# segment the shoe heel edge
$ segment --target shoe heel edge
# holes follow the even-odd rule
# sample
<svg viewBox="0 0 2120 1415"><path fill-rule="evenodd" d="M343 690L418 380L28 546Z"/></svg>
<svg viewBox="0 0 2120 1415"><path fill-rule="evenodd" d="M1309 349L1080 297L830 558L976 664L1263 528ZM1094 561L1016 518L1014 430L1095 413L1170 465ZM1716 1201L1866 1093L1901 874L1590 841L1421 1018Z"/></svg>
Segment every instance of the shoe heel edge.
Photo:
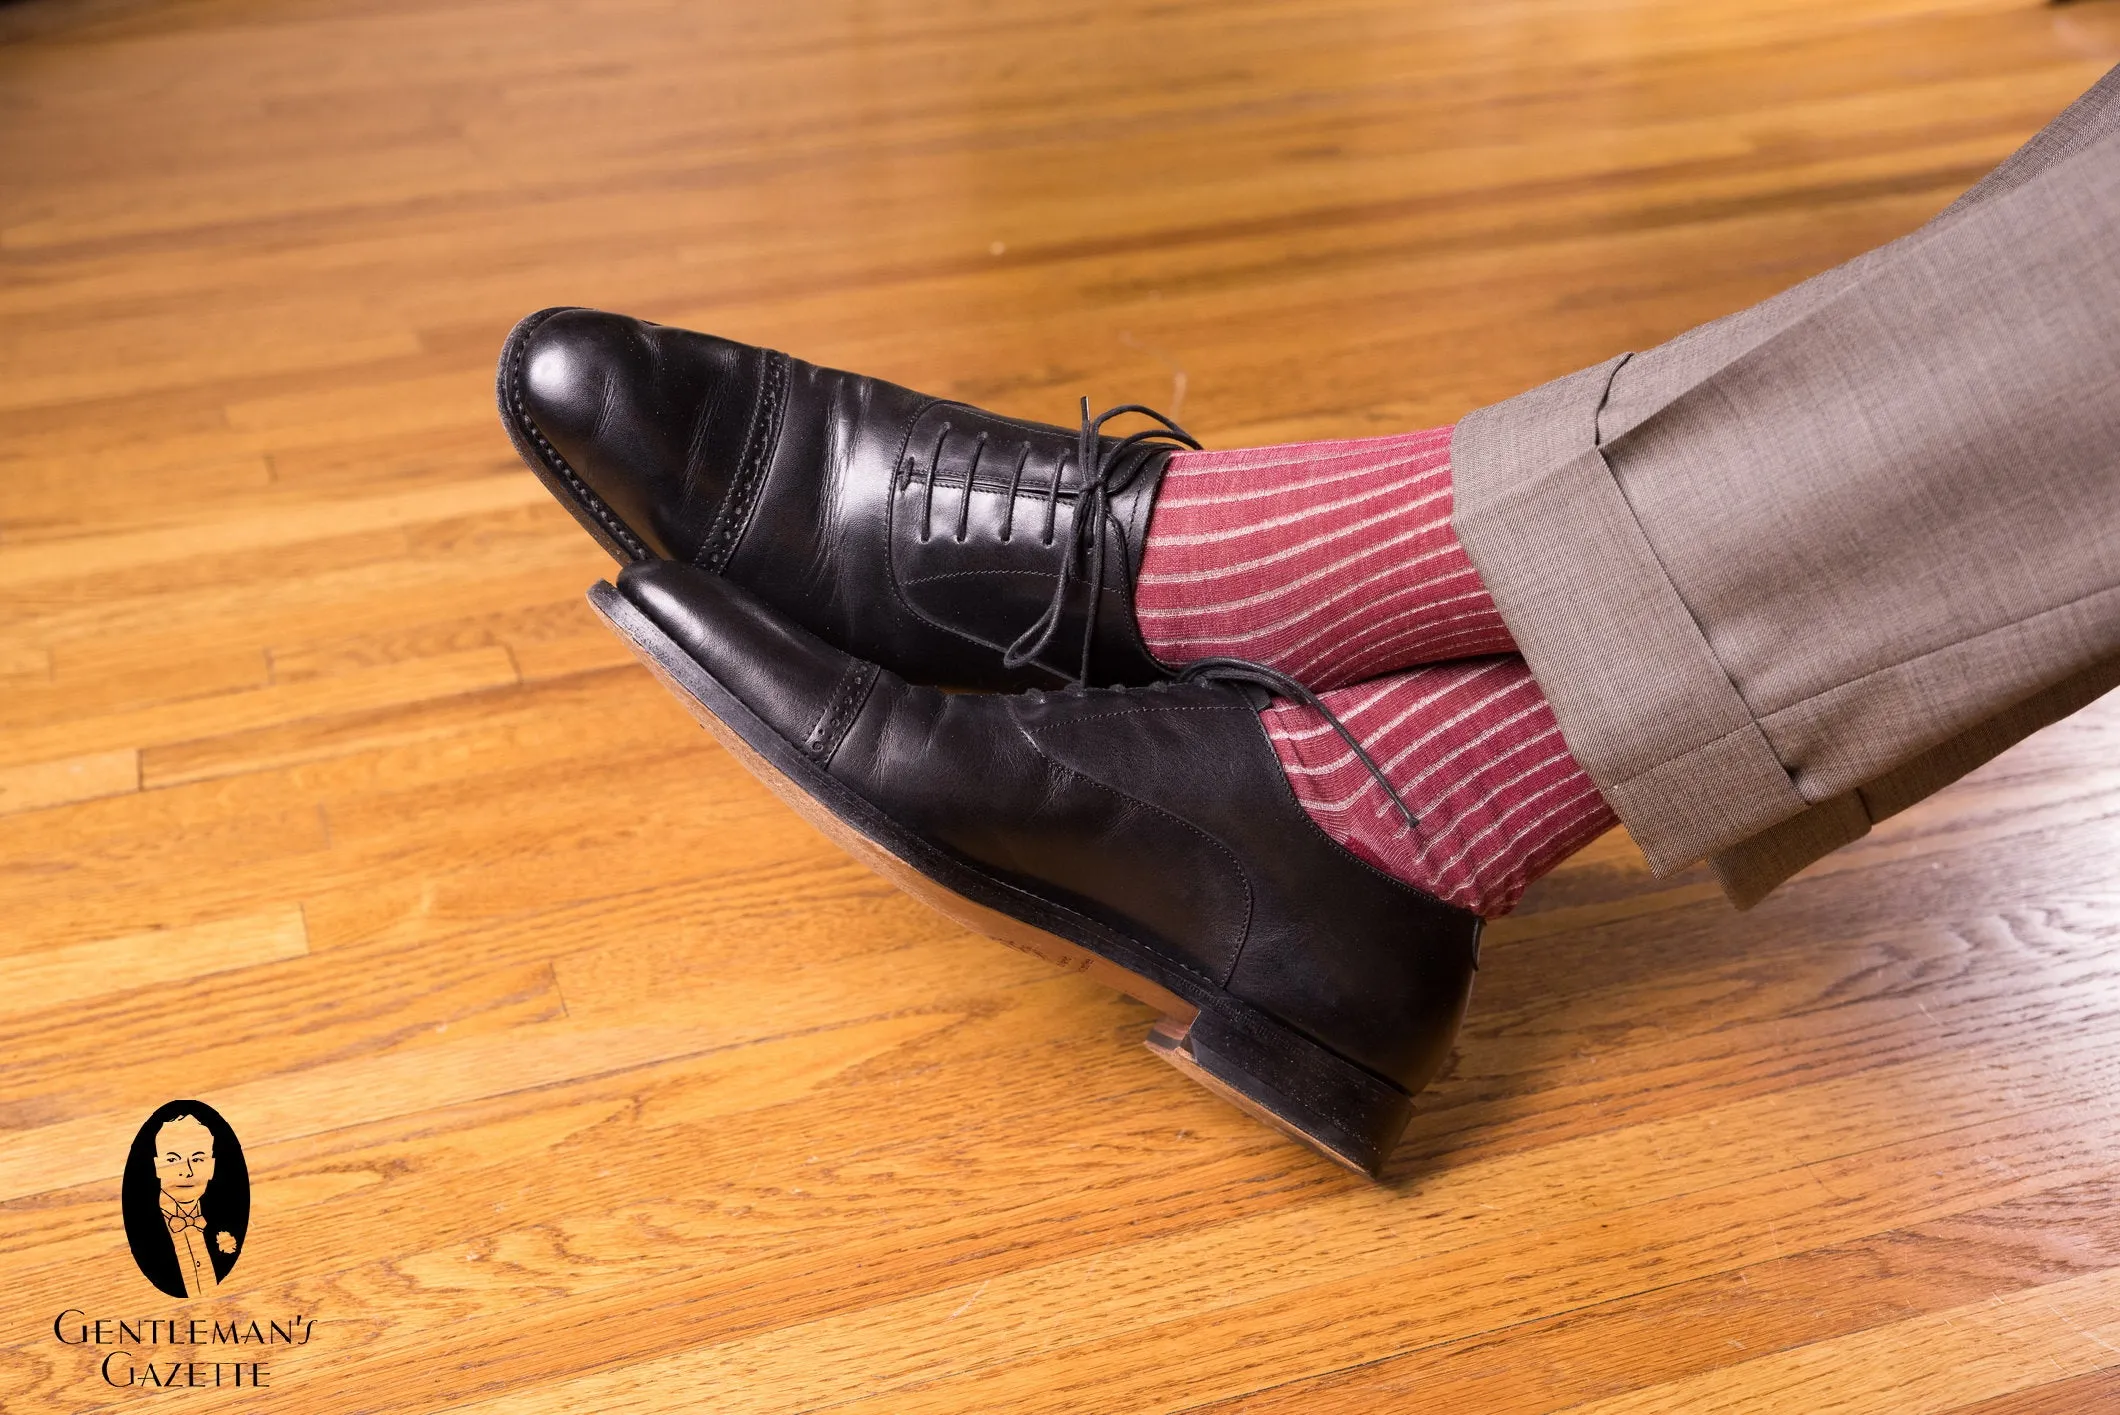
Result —
<svg viewBox="0 0 2120 1415"><path fill-rule="evenodd" d="M1412 1116L1412 1096L1305 1036L1260 1014L1228 1015L1219 1009L1203 1011L1189 1023L1168 1017L1159 1022L1146 1040L1149 1049L1203 1086L1257 1118L1347 1168L1375 1179L1404 1133Z"/></svg>

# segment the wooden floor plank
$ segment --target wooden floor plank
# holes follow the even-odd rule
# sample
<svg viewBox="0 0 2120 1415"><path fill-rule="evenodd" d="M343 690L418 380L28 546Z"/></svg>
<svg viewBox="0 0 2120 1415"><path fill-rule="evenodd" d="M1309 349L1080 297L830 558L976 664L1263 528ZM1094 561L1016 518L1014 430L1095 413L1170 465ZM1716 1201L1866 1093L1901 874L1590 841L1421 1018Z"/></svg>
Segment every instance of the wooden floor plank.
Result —
<svg viewBox="0 0 2120 1415"><path fill-rule="evenodd" d="M278 725L311 717L368 711L380 707L447 697L516 683L514 666L503 648L484 647L317 681L272 686L14 732L0 748L6 756L35 759L54 747L72 745L119 750L118 743L133 749Z"/></svg>
<svg viewBox="0 0 2120 1415"><path fill-rule="evenodd" d="M2072 1415L2076 1412L2099 1410L2120 1404L2120 1368L2109 1366L2080 1376L2056 1381L1965 1405L1949 1407L1960 1415Z"/></svg>
<svg viewBox="0 0 2120 1415"><path fill-rule="evenodd" d="M1872 1234L1879 1214L1912 1198L1909 1185L1920 1185L1936 1216L2081 1178L2091 1151L2035 1156L2051 1136L2024 1147L1987 1128L1980 1137L2018 1168L2000 1184L1994 1172L1939 1174L1936 1144L1870 1155L1857 1173L1888 1187L1822 1202L1817 1178L1799 1168L1627 1212L1537 1226L1530 1234L1436 1251L1391 1242L1402 1234L1371 1231L1364 1261L1349 1273L1313 1248L1318 1216L1303 1211L1160 1245L1117 1272L1109 1254L951 1287L911 1300L676 1356L645 1370L622 1369L550 1391L535 1389L491 1403L488 1409L647 1408L656 1390L703 1387L737 1410L798 1410L825 1403L893 1410L1166 1408L1342 1364L1347 1352L1454 1338L1577 1306L1586 1285L1629 1293L1770 1259L1784 1240L1813 1247ZM1376 1209L1342 1193L1336 1227L1355 1236L1378 1222ZM1062 1325L1037 1322L1046 1293L1087 1304ZM1572 1263L1563 1271L1540 1270L1534 1254L1567 1243ZM1150 1352L1192 1353L1173 1366ZM1732 1222L1739 1211L1757 1216L1757 1226ZM898 1353L889 1368L875 1364L882 1352Z"/></svg>
<svg viewBox="0 0 2120 1415"><path fill-rule="evenodd" d="M306 933L300 911L285 909L265 914L0 958L0 1014L63 1006L111 992L187 981L234 969L261 965L301 956L308 951Z"/></svg>
<svg viewBox="0 0 2120 1415"><path fill-rule="evenodd" d="M2120 1364L2120 1267L2049 1282L2039 1287L1818 1342L1720 1371L1577 1407L1590 1415L1622 1415L1679 1408L1711 1415L1798 1403L1810 1408L1843 1410L1855 1415L1920 1415L2088 1374Z"/></svg>
<svg viewBox="0 0 2120 1415"><path fill-rule="evenodd" d="M0 813L28 811L71 802L127 793L140 788L140 752L134 748L123 748L44 762L37 762L0 768Z"/></svg>
<svg viewBox="0 0 2120 1415"><path fill-rule="evenodd" d="M1820 1248L1388 1359L1195 1409L1217 1415L1238 1410L1274 1415L1303 1411L1382 1408L1413 1398L1500 1415L1527 1415L1598 1395L1737 1365L1764 1351L1786 1350L1923 1314L2035 1288L2060 1276L2102 1272L2113 1264L2115 1193L2101 1180L1836 1245Z"/></svg>

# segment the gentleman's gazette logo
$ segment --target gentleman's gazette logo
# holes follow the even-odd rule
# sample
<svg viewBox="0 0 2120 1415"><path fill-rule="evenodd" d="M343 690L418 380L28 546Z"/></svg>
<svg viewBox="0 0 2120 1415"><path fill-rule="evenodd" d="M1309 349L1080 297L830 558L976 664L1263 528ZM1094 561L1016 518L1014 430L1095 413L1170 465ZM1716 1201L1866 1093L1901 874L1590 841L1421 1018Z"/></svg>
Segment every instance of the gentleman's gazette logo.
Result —
<svg viewBox="0 0 2120 1415"><path fill-rule="evenodd" d="M159 1107L138 1130L129 1152L122 1184L123 1215L131 1252L142 1273L160 1290L173 1297L195 1298L211 1294L230 1273L242 1251L250 1210L249 1174L240 1142L220 1113L196 1100L177 1100Z"/></svg>
<svg viewBox="0 0 2120 1415"><path fill-rule="evenodd" d="M137 1131L127 1157L121 1188L124 1224L132 1257L147 1280L171 1298L195 1299L215 1297L243 1253L250 1213L249 1174L243 1150L232 1128L215 1109L195 1100L178 1100L159 1107ZM257 1387L269 1385L266 1352L243 1349L307 1343L314 1320L297 1313L290 1321L259 1321L237 1314L193 1308L194 1316L98 1317L70 1307L53 1320L53 1334L62 1344L102 1349L96 1370L106 1384L123 1387Z"/></svg>

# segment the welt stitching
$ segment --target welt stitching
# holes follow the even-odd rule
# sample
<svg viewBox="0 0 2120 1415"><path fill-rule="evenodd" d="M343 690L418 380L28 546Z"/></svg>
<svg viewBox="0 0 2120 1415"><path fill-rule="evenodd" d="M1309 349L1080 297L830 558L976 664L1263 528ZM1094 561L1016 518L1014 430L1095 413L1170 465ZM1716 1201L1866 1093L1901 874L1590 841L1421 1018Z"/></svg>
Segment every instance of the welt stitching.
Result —
<svg viewBox="0 0 2120 1415"><path fill-rule="evenodd" d="M701 567L718 573L723 570L750 519L772 453L778 441L790 366L789 356L767 350L757 399L747 434L742 458L712 533L694 560Z"/></svg>
<svg viewBox="0 0 2120 1415"><path fill-rule="evenodd" d="M528 413L521 392L521 378L528 340L527 336L518 343L511 363L509 384L510 404L520 430L531 442L548 469L563 478L577 502L637 559L647 559L647 549L616 515L609 510L542 434Z"/></svg>

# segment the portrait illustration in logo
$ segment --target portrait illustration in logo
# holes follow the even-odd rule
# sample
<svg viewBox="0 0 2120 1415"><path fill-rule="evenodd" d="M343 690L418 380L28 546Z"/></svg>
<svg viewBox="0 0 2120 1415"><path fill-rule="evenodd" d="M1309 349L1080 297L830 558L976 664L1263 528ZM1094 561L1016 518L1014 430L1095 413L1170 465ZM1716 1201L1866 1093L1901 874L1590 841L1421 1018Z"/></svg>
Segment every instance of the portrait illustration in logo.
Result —
<svg viewBox="0 0 2120 1415"><path fill-rule="evenodd" d="M242 1148L230 1125L215 1110L195 1100L174 1100L156 1109L137 1132L128 1155L122 1183L123 1216L131 1252L142 1273L162 1292L181 1298L208 1295L227 1277L242 1252L250 1210L249 1176Z"/></svg>

